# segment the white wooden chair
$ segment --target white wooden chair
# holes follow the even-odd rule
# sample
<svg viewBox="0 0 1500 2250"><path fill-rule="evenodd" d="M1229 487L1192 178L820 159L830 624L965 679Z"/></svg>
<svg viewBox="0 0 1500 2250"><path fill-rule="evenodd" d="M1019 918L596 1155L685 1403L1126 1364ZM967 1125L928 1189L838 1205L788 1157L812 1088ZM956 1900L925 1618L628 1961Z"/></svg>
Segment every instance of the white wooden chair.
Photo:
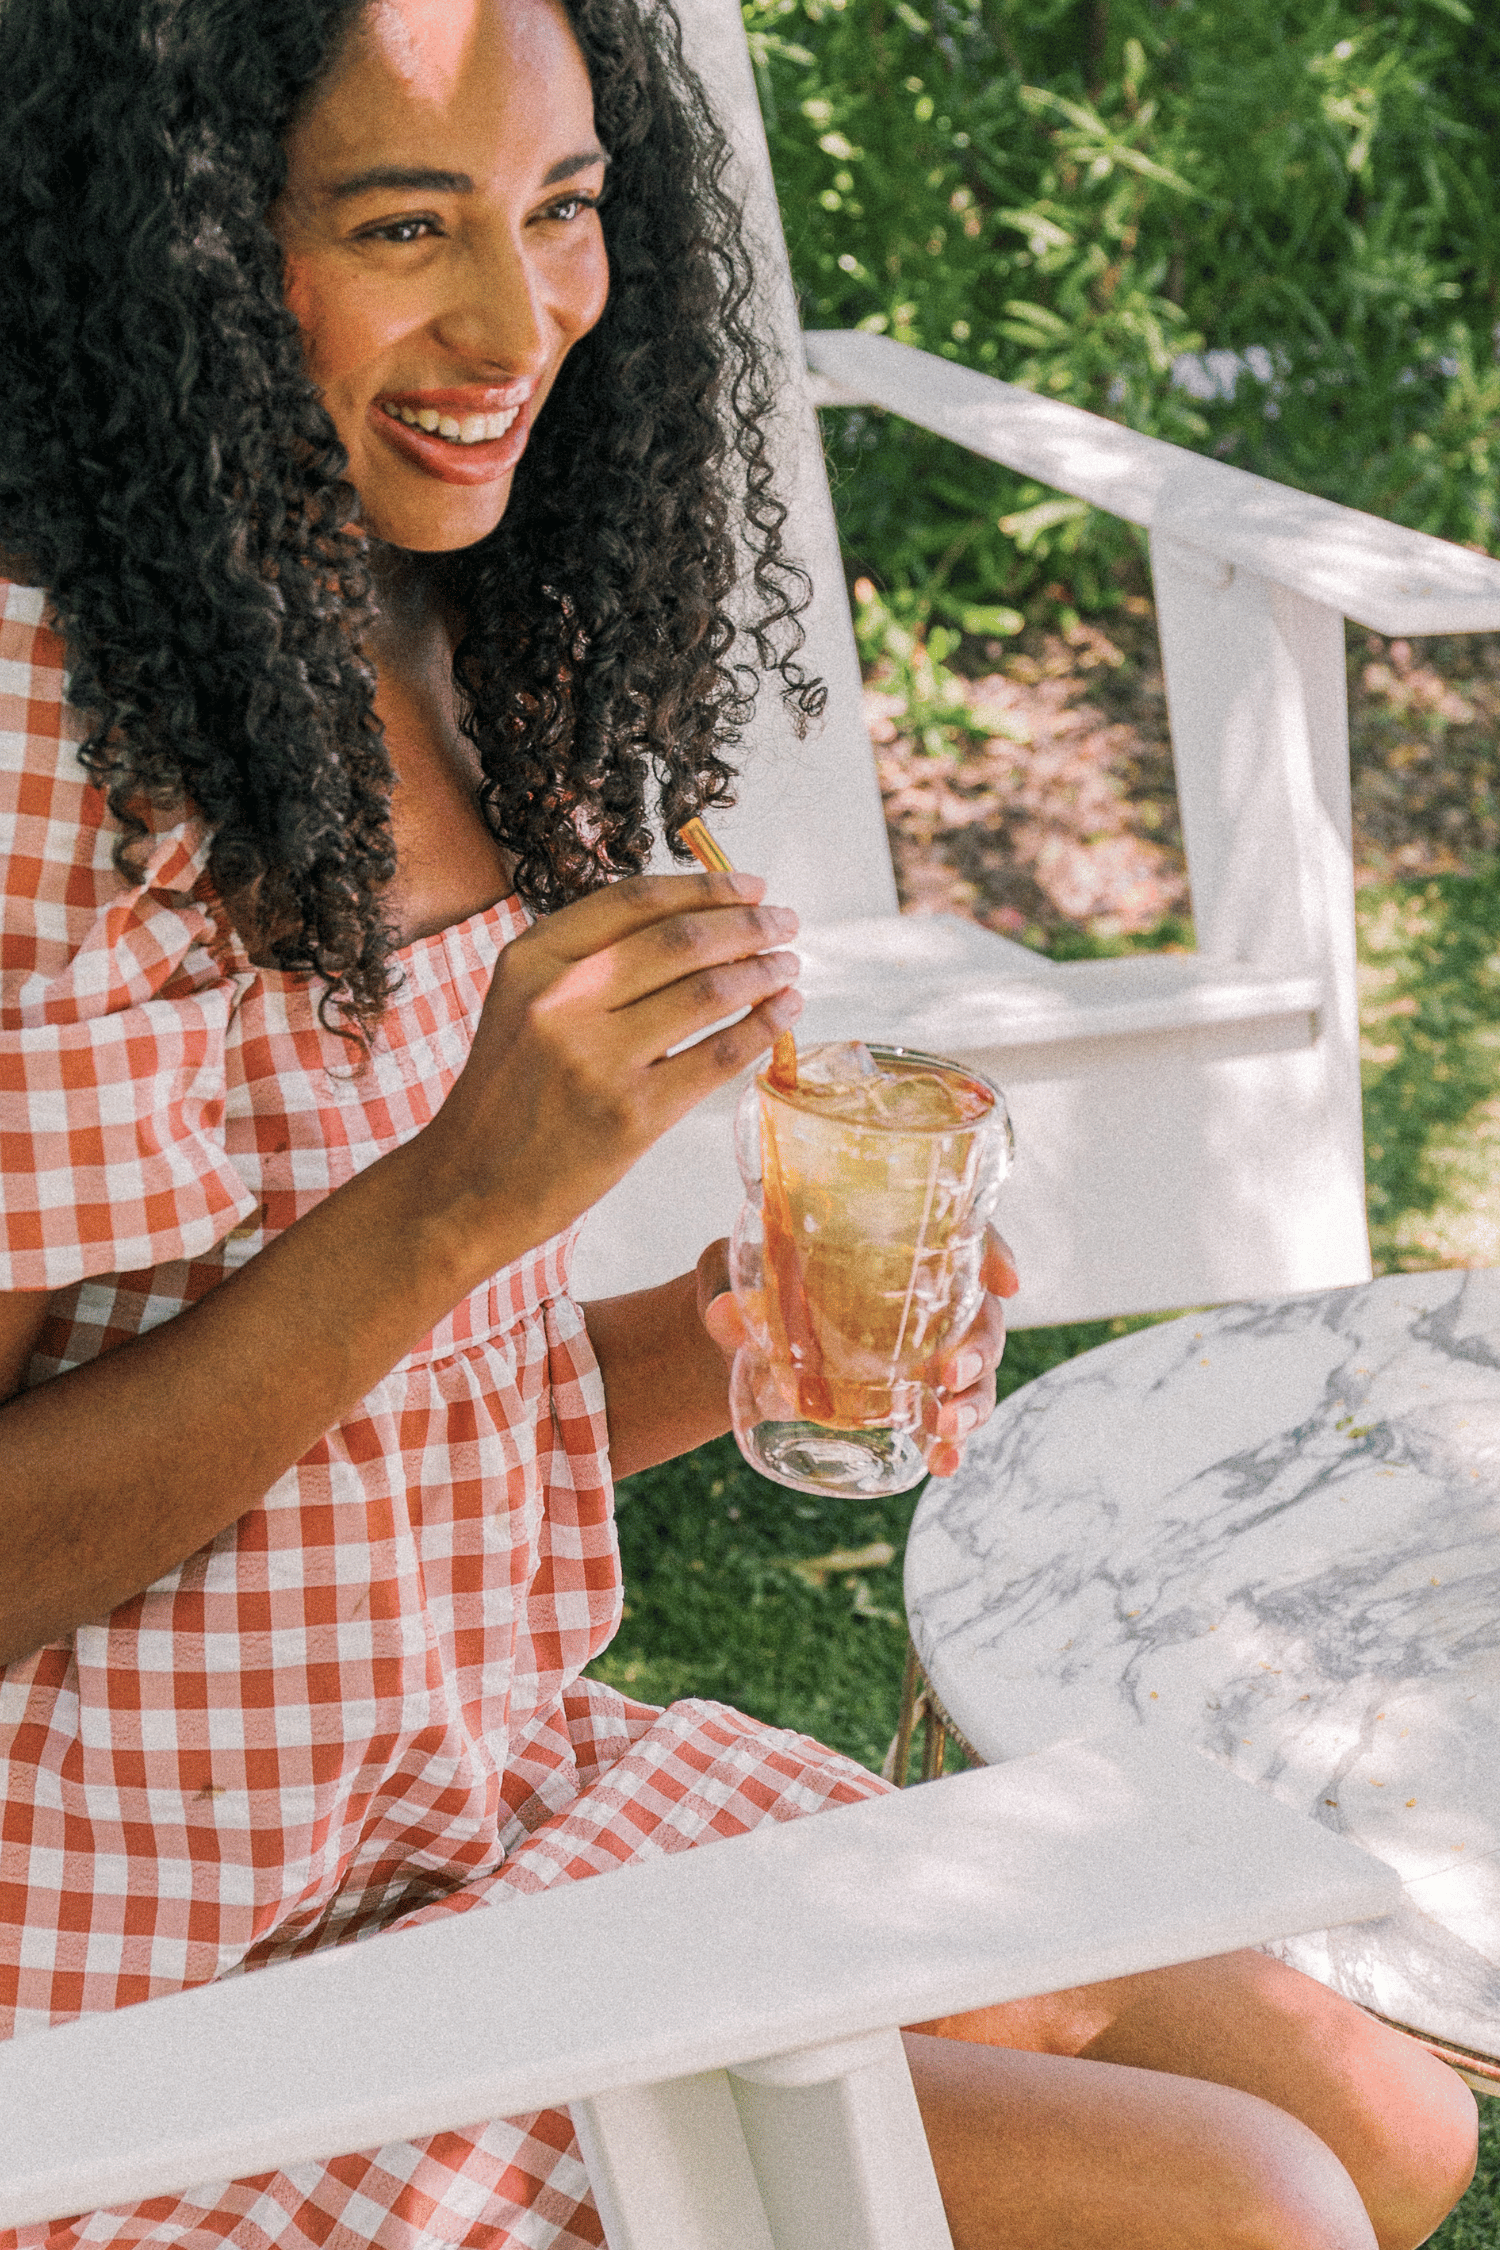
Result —
<svg viewBox="0 0 1500 2250"><path fill-rule="evenodd" d="M798 332L763 135L735 0L680 0L689 51L734 139L765 276L765 321L786 366L784 457L795 501L788 534L815 577L808 654L831 688L823 729L798 746L768 696L746 759L741 807L715 822L737 864L760 870L804 918L805 1038L877 1036L968 1059L1004 1086L1017 1128L1018 1161L1001 1217L1023 1274L1012 1322L1022 1326L1356 1283L1370 1276L1364 1209L1343 618L1399 635L1500 629L1500 563L1252 476L875 335ZM874 405L1147 528L1199 951L1059 966L957 917L899 919L812 402ZM704 1240L729 1228L740 1195L730 1156L731 1093L685 1120L600 1206L580 1245L581 1294L643 1286L691 1264Z"/></svg>
<svg viewBox="0 0 1500 2250"><path fill-rule="evenodd" d="M0 2227L29 2224L568 2102L611 2250L952 2250L896 2026L947 2012L1110 1977L1389 1911L1400 1886L1392 1870L1180 1746L1139 1734L1078 1744L704 1848L109 2013L0 2045Z"/></svg>

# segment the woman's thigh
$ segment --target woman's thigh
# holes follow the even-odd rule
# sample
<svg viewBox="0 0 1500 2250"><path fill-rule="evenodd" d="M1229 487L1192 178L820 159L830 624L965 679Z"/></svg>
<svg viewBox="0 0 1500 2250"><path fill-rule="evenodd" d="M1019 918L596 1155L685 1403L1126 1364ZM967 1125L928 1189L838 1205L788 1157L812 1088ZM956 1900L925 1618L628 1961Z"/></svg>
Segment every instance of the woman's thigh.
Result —
<svg viewBox="0 0 1500 2250"><path fill-rule="evenodd" d="M1372 2219L1381 2250L1402 2250L1427 2238L1472 2178L1476 2135L1475 2102L1458 2077L1419 2046L1312 1980L1257 1951L1241 1952L995 2008L921 2027L952 2041L1092 2063L1124 2066L1252 2095L1310 2129L1350 2174Z"/></svg>

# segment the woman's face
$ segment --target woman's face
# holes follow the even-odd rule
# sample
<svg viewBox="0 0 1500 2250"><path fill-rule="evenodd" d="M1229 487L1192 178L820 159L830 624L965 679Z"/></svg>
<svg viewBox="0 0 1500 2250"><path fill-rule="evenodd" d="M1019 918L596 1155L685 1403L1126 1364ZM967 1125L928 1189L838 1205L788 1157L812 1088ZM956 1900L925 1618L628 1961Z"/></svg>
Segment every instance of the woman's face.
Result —
<svg viewBox="0 0 1500 2250"><path fill-rule="evenodd" d="M461 549L486 536L505 514L515 467L568 349L600 319L608 293L607 259L596 207L607 159L596 138L588 70L558 0L376 0L321 93L289 136L287 188L270 218L286 257L287 299L301 327L309 369L346 450L366 529L393 545L422 552Z"/></svg>

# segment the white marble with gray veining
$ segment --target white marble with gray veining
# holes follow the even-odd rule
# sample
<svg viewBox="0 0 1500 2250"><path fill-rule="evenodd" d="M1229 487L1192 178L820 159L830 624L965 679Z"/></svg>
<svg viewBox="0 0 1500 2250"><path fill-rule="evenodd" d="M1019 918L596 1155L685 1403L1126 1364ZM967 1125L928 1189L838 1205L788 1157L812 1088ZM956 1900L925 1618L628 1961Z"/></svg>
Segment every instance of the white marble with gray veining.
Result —
<svg viewBox="0 0 1500 2250"><path fill-rule="evenodd" d="M959 1476L927 1487L906 1552L906 1599L915 1644L938 1696L983 1757L994 1762L1128 1718L1181 1731L1234 1769L1387 1859L1404 1878L1406 1905L1389 1919L1290 1942L1277 1950L1379 2013L1500 2058L1500 1272L1390 1276L1366 1286L1194 1315L1139 1332L1066 1364L1014 1396L971 1445Z"/></svg>

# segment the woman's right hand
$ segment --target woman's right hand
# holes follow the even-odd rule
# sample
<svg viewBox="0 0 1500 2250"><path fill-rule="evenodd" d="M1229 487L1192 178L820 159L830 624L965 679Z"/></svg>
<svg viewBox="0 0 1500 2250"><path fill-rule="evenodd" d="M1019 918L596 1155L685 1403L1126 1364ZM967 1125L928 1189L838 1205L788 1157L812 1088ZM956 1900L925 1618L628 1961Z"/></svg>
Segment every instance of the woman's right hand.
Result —
<svg viewBox="0 0 1500 2250"><path fill-rule="evenodd" d="M750 1064L801 1011L795 954L772 950L798 931L792 911L764 904L764 879L744 874L694 873L626 879L539 920L501 952L467 1064L421 1141L431 1189L487 1272L567 1226L612 1186L653 1142L698 1101ZM670 1051L736 1011L751 1013L679 1054Z"/></svg>

